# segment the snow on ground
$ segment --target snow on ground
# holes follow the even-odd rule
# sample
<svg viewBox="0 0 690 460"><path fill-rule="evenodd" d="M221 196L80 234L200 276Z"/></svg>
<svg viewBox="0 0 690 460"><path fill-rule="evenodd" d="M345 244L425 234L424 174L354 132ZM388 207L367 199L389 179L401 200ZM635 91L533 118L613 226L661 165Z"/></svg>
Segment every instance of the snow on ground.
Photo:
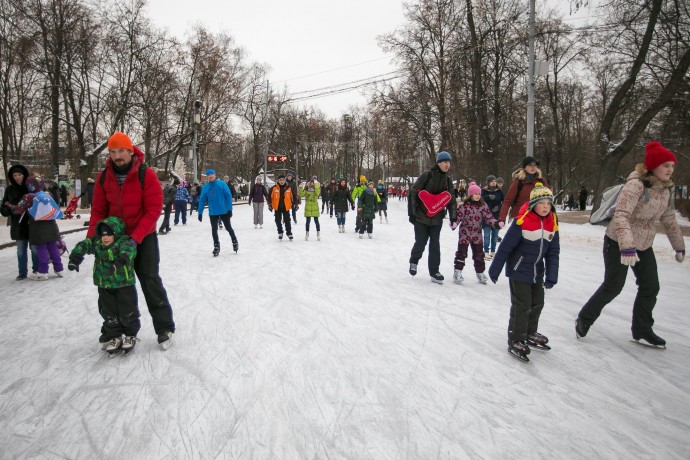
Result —
<svg viewBox="0 0 690 460"><path fill-rule="evenodd" d="M0 332L0 458L348 458L357 459L438 458L688 458L690 424L690 321L686 312L690 265L676 263L666 237L659 234L655 245L662 287L655 313L657 333L668 341L668 350L650 349L630 342L630 319L636 284L631 280L582 341L575 338L573 318L604 277L601 249L604 228L563 224L560 282L548 295L539 330L551 338L552 352L533 351L530 364L517 361L505 351L509 303L507 278L486 286L476 283L471 266L466 269L464 286L430 284L424 257L417 278L406 273L413 234L403 202L392 200L389 225L375 223L373 241L353 236L354 213L348 213L347 234L338 234L335 219L322 218L322 241L304 241L304 219L300 214L294 242L278 241L270 213L262 230L254 230L249 206L235 206L233 221L240 243L239 254L232 253L228 233L221 233L222 253L213 259L208 216L200 224L195 216L160 239L162 276L174 309L177 331L173 347L166 352L159 349L141 293L142 328L134 355L108 359L97 344L101 319L97 311L97 291L91 280L92 258L86 259L79 272L46 282L16 281L16 257L13 248L0 251ZM458 232L442 231L442 272L450 279ZM80 232L65 236L71 248L85 233Z"/></svg>

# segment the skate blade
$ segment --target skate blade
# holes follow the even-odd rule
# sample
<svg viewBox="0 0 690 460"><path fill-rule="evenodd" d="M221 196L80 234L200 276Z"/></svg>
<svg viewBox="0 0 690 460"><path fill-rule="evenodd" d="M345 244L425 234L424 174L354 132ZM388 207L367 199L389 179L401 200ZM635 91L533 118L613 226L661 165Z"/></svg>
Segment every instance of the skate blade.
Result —
<svg viewBox="0 0 690 460"><path fill-rule="evenodd" d="M166 341L159 344L162 349L162 350L167 351L172 345L172 339L170 339Z"/></svg>
<svg viewBox="0 0 690 460"><path fill-rule="evenodd" d="M535 349L545 351L551 350L551 348L549 345L543 344L532 343L528 342L528 346L532 349Z"/></svg>
<svg viewBox="0 0 690 460"><path fill-rule="evenodd" d="M114 351L106 351L107 355L108 353L108 358L111 359L116 357L122 354L122 350L116 350Z"/></svg>
<svg viewBox="0 0 690 460"><path fill-rule="evenodd" d="M509 348L508 350L507 348L508 353L515 358L523 362L528 362L530 361L528 357L524 355L522 355Z"/></svg>
<svg viewBox="0 0 690 460"><path fill-rule="evenodd" d="M432 283L438 284L442 285L444 281L445 280L438 280L432 277L430 279Z"/></svg>
<svg viewBox="0 0 690 460"><path fill-rule="evenodd" d="M644 341L641 341L644 339L636 340L633 339L630 341L644 347L662 350L666 350L666 345L654 345Z"/></svg>

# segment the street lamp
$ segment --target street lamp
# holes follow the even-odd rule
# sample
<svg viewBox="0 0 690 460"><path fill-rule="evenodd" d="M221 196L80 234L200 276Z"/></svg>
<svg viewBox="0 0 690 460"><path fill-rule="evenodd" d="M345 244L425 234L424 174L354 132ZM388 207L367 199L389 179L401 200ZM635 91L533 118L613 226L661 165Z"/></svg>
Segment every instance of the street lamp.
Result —
<svg viewBox="0 0 690 460"><path fill-rule="evenodd" d="M193 162L193 172L194 182L199 183L198 168L198 160L197 131L200 124L200 115L199 110L201 106L201 101L197 99L194 102L194 113L192 126L193 130L192 148Z"/></svg>

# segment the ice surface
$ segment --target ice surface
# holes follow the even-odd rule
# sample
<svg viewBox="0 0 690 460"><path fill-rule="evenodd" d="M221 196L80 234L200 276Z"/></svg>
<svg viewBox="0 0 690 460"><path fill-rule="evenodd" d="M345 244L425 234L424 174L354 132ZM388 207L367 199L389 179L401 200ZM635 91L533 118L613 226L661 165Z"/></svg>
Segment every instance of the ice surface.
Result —
<svg viewBox="0 0 690 460"><path fill-rule="evenodd" d="M527 364L516 361L505 351L509 303L507 278L502 277L497 285L479 285L470 264L465 270L466 282L460 287L451 282L457 234L445 226L442 232L442 268L446 284L430 283L424 255L415 279L406 272L414 234L406 216L406 203L391 199L388 224L374 223L374 239L358 239L353 233L354 213L348 213L345 234L338 234L335 218L321 217L321 241L303 239L305 217L299 215L294 242L278 241L271 214L266 211L264 229L254 229L249 206L235 206L233 221L241 247L234 255L228 234L221 231L221 254L214 259L208 215L201 224L193 217L160 239L162 276L174 309L177 326L174 345L166 352L159 348L141 292L142 328L134 354L109 360L97 344L101 319L97 310L97 291L91 280L92 257L85 260L80 271L44 282L16 281L15 249L0 250L0 331L0 458L348 458L354 459L443 458L687 458L690 451L690 323L688 307L690 265L676 263L666 237L658 235L655 245L662 287L655 312L655 331L669 342L665 352L630 343L630 316L636 288L631 274L623 293L607 307L586 338L576 341L573 318L604 277L601 249L604 228L562 224L560 283L548 293L539 331L550 337L552 352L533 351ZM70 248L85 235L80 231L66 236ZM81 226L81 221L60 221L62 228Z"/></svg>

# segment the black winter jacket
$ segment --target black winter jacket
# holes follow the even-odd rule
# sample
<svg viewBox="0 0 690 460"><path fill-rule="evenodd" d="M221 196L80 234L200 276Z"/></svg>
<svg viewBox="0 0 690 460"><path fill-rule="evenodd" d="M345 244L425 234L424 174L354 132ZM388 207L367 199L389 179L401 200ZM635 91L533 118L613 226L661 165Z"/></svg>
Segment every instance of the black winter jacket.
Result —
<svg viewBox="0 0 690 460"><path fill-rule="evenodd" d="M450 221L455 221L457 213L456 202L451 199L445 209L432 217L427 217L418 200L418 191L425 190L432 194L438 194L446 191L452 194L453 190L452 181L448 174L441 171L438 165L434 165L430 170L421 174L410 190L408 198L408 217L414 217L416 221L429 226L434 226L441 225L448 209Z"/></svg>
<svg viewBox="0 0 690 460"><path fill-rule="evenodd" d="M29 175L28 169L21 165L14 165L8 171L8 183L10 184L5 191L0 208L0 215L10 217L10 236L12 240L29 240L29 217L25 216L20 222L21 215L13 214L9 208L4 205L7 204L17 205L27 191L24 184L17 184L12 175L16 172L21 172L24 176L24 182Z"/></svg>
<svg viewBox="0 0 690 460"><path fill-rule="evenodd" d="M339 188L331 195L331 201L334 207L334 210L336 213L341 212L348 212L349 208L355 204L351 196L351 192L346 185L345 188Z"/></svg>

